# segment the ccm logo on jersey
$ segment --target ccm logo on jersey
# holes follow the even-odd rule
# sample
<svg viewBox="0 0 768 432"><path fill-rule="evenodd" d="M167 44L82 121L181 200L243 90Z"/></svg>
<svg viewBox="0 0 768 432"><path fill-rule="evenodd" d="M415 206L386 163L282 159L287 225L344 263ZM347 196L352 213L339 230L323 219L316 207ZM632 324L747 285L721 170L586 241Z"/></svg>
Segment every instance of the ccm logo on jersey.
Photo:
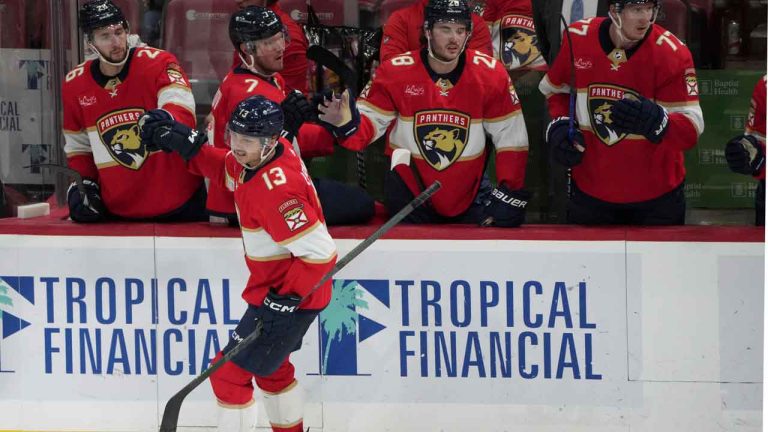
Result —
<svg viewBox="0 0 768 432"><path fill-rule="evenodd" d="M499 200L513 207L517 207L523 209L527 206L527 201L515 198L509 196L500 190L495 187L491 194Z"/></svg>
<svg viewBox="0 0 768 432"><path fill-rule="evenodd" d="M272 301L268 298L265 298L263 304L270 309L280 313L293 312L296 310L296 305L292 306L282 305Z"/></svg>

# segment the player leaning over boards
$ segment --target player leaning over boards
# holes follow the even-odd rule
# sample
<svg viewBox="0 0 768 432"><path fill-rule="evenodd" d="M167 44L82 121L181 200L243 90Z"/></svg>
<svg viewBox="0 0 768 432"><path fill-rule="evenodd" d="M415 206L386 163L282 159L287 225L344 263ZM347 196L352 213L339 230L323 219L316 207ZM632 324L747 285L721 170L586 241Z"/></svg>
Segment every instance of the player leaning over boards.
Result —
<svg viewBox="0 0 768 432"><path fill-rule="evenodd" d="M396 148L410 151L413 170L404 168L387 172L384 185L385 205L391 215L402 208L428 185L439 179L443 186L426 205L416 209L404 220L413 223L469 223L510 227L519 226L523 221L529 194L522 190L528 150L528 139L518 98L502 63L490 56L465 47L472 32L472 18L466 0L430 0L425 7L423 30L428 44L423 49L402 54L385 61L377 70L374 78L362 92L358 112L348 94L320 106L320 119L335 126L342 146L359 152L386 132L390 124L388 155ZM490 135L495 149L498 186L493 188L484 172L490 152L486 147L486 134Z"/></svg>
<svg viewBox="0 0 768 432"><path fill-rule="evenodd" d="M699 104L696 74L689 50L677 37L654 23L660 8L658 0L611 0L609 18L590 18L573 23L563 37L563 47L539 87L546 97L552 120L545 134L555 162L572 168L572 189L566 218L570 223L586 224L684 225L685 217L684 179L685 173L683 152L695 146L705 126ZM573 133L569 132L569 96L571 75L574 71L578 94L575 112L577 125ZM573 44L573 59L570 53L568 34Z"/></svg>
<svg viewBox="0 0 768 432"><path fill-rule="evenodd" d="M190 168L203 174L214 184L224 185L233 192L250 275L242 296L249 306L224 349L214 358L215 362L253 331L260 320L263 325L262 334L256 341L211 375L210 380L220 408L218 432L247 432L253 427L256 411L253 405L253 380L262 391L265 408L274 432L302 432L303 395L294 376L294 367L289 360L290 353L300 347L303 336L314 319L330 300L331 280L304 299L316 283L335 266L336 258L335 244L328 232L316 191L303 163L287 140L280 137L283 127L283 114L279 105L259 94L243 100L234 109L227 126L228 151L205 144L207 137L181 123L157 119L151 113L143 118L143 130L161 149L177 152L190 163Z"/></svg>
<svg viewBox="0 0 768 432"><path fill-rule="evenodd" d="M755 194L755 207L756 213L755 224L759 226L765 226L765 196L766 180L765 159L766 137L766 95L768 91L766 84L766 76L762 77L754 87L749 114L744 134L734 137L726 144L725 155L729 168L734 172L752 176L759 182Z"/></svg>
<svg viewBox="0 0 768 432"><path fill-rule="evenodd" d="M68 73L63 84L64 132L67 163L83 177L86 194L81 195L73 183L68 192L69 215L75 222L95 222L110 218L174 221L204 220L206 195L203 179L188 172L184 161L178 155L161 152L140 140L137 123L146 110L161 109L157 112L165 118L173 118L191 127L195 126L195 103L185 74L175 57L170 53L150 47L130 47L128 43L128 24L119 8L108 0L96 0L84 4L79 11L79 24L91 49L98 55L98 59L85 61Z"/></svg>

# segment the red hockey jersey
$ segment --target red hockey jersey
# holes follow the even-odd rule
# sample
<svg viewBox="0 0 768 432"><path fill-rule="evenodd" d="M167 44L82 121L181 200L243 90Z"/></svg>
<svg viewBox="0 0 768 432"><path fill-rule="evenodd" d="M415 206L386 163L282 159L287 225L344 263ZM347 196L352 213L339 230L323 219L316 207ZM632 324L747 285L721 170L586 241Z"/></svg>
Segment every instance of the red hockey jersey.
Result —
<svg viewBox="0 0 768 432"><path fill-rule="evenodd" d="M337 256L335 244L328 231L316 191L304 165L289 143L281 138L272 159L263 166L255 170L247 170L238 163L230 152L210 146L203 146L200 152L190 163L190 167L211 180L211 185L223 186L233 192L244 245L246 263L251 274L241 297L250 305L260 306L270 287L276 288L280 294L292 293L305 296L335 264ZM320 309L326 306L330 300L332 282L329 280L309 297L305 298L300 307L308 309Z"/></svg>
<svg viewBox="0 0 768 432"><path fill-rule="evenodd" d="M607 202L626 203L650 200L673 190L685 180L684 151L694 147L704 128L703 117L699 102L696 74L689 49L672 34L656 24L652 26L645 38L637 47L626 52L614 48L607 32L612 21L606 18L591 18L573 23L568 29L573 43L574 58L572 63L568 39L563 36L563 46L550 70L542 80L539 87L546 97L551 117L569 116L569 98L571 71L575 67L577 96L576 117L586 143L586 149L582 162L572 169L572 178L578 188L587 194ZM624 95L641 95L663 106L669 112L669 127L662 141L656 145L641 136L618 133L611 127L612 105Z"/></svg>
<svg viewBox="0 0 768 432"><path fill-rule="evenodd" d="M483 18L490 28L494 56L503 62L508 71L546 70L546 63L536 44L537 39L533 19L531 0L488 0L483 11Z"/></svg>
<svg viewBox="0 0 768 432"><path fill-rule="evenodd" d="M467 210L476 194L484 171L487 154L486 134L491 136L496 152L496 171L498 180L512 189L520 189L523 185L528 148L527 134L518 97L504 67L497 59L474 50L466 50L453 73L446 77L434 76L426 63L426 50L402 54L383 63L377 70L374 78L363 91L358 106L361 116L361 126L354 135L341 141L341 145L352 150L360 151L385 133L389 125L393 124L389 137L388 155L395 148L405 148L412 153L412 161L426 186L439 179L444 187L430 199L434 209L443 216L456 216ZM418 184L405 177L406 183L415 195L420 192Z"/></svg>
<svg viewBox="0 0 768 432"><path fill-rule="evenodd" d="M280 103L285 99L285 83L281 74L275 74L270 80L258 75L238 66L225 77L213 99L211 112L213 119L208 126L209 143L216 147L228 149L228 144L225 140L226 127L232 112L239 102L252 95L262 95L273 101ZM326 155L332 153L335 140L332 135L319 125L306 123L300 129L296 140L303 157L310 157ZM207 208L217 214L234 214L234 204L232 193L217 185L209 185Z"/></svg>
<svg viewBox="0 0 768 432"><path fill-rule="evenodd" d="M408 51L417 51L422 48L424 39L424 9L429 0L420 0L410 6L398 10L390 15L383 27L383 35L380 52L380 58L382 62ZM492 55L491 37L487 26L481 17L473 13L472 17L473 27L471 37L467 43L467 47Z"/></svg>
<svg viewBox="0 0 768 432"><path fill-rule="evenodd" d="M754 136L762 146L764 151L766 146L766 96L767 92L766 75L755 85L753 92L750 109L745 130L745 134ZM761 179L765 179L765 164L763 164L759 173L756 178Z"/></svg>
<svg viewBox="0 0 768 432"><path fill-rule="evenodd" d="M98 61L89 60L79 65L66 75L62 90L64 117L65 150L69 166L79 172L82 177L94 179L99 183L103 200L110 213L127 218L148 218L169 213L181 207L202 184L202 178L188 172L185 161L178 155L159 151L149 151L139 137L137 123L145 111L157 108L165 109L177 120L191 127L195 126L195 103L186 75L173 55L165 51L148 47L142 47L129 50L129 58L118 77L106 77L100 72Z"/></svg>
<svg viewBox="0 0 768 432"><path fill-rule="evenodd" d="M283 57L283 69L280 73L284 79L286 91L298 90L306 94L308 90L308 61L306 57L306 53L308 46L308 42L301 26L279 7L278 3L276 2L267 8L273 10L280 19L287 31L290 41L285 50ZM237 50L235 50L232 69L240 65L241 61Z"/></svg>

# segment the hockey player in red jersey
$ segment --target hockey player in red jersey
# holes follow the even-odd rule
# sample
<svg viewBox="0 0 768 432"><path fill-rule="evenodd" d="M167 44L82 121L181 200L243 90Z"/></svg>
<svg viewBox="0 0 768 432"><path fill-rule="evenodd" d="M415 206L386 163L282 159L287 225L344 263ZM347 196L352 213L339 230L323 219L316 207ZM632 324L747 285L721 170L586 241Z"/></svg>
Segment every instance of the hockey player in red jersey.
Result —
<svg viewBox="0 0 768 432"><path fill-rule="evenodd" d="M138 119L148 110L159 108L158 115L195 127L195 104L186 75L173 55L164 51L148 47L129 48L127 40L129 27L120 9L108 0L96 0L84 4L79 11L80 26L90 47L99 57L77 66L66 75L62 89L64 112L63 130L68 165L84 178L85 194L81 194L73 183L68 192L69 215L75 222L94 222L110 218L166 220L205 220L205 188L201 177L189 173L183 160L177 155L160 152L140 140L137 128Z"/></svg>
<svg viewBox="0 0 768 432"><path fill-rule="evenodd" d="M230 150L204 145L207 137L180 123L147 117L142 129L162 149L176 152L190 162L191 168L209 178L212 184L225 185L234 195L250 276L242 296L249 305L225 349L214 358L214 363L262 323L262 335L252 344L212 374L211 383L220 407L219 432L245 432L251 430L256 412L253 406L253 379L263 393L263 402L274 432L302 432L302 392L294 375L294 367L289 360L290 353L298 348L308 327L330 300L331 280L314 292L309 292L336 263L336 247L328 232L316 191L303 163L289 142L280 136L283 126L283 114L278 104L261 95L248 97L236 106L228 123L226 136Z"/></svg>
<svg viewBox="0 0 768 432"><path fill-rule="evenodd" d="M426 186L438 179L444 187L430 199L429 205L415 210L405 220L414 223L479 223L498 226L519 226L523 221L529 193L522 191L528 150L528 140L518 97L503 65L491 56L464 47L473 29L469 8L465 0L432 0L426 8L423 27L428 43L422 50L407 52L382 63L362 93L358 111L352 107L347 93L341 98L322 104L320 119L335 126L342 146L358 152L384 134L390 124L388 155L396 148L410 151L413 170L398 168L387 173L384 190L386 208L393 214L404 206ZM486 134L490 136L495 150L498 186L493 188L484 173L490 150L486 148Z"/></svg>
<svg viewBox="0 0 768 432"><path fill-rule="evenodd" d="M417 0L413 5L397 10L389 16L383 27L383 34L380 52L380 58L382 62L409 51L417 51L424 47L426 43L424 36L423 25L425 18L425 9L431 0ZM489 55L493 54L490 33L482 18L476 14L472 13L472 30L471 37L468 37L468 48L480 51Z"/></svg>
<svg viewBox="0 0 768 432"><path fill-rule="evenodd" d="M295 21L284 11L280 7L277 0L234 0L241 10L249 6L258 6L265 7L271 10L278 16L285 27L290 41L286 46L283 58L284 66L280 73L285 82L286 94L296 90L306 94L308 90L308 62L306 55L308 44L306 37L300 25ZM237 67L240 63L239 55L236 51L233 67Z"/></svg>
<svg viewBox="0 0 768 432"><path fill-rule="evenodd" d="M658 0L611 0L609 18L591 18L573 23L567 30L569 37L563 37L563 47L539 87L547 99L552 121L547 128L546 137L554 161L572 169L572 186L567 215L568 222L582 224L676 225L685 223L684 179L685 172L683 152L695 146L704 126L702 112L698 102L697 78L689 50L677 37L654 23L660 7ZM573 114L570 109L571 73L575 73L575 85L578 95ZM575 114L575 127L571 127L571 117Z"/></svg>
<svg viewBox="0 0 768 432"><path fill-rule="evenodd" d="M302 157L321 156L333 152L334 138L321 125L304 122L315 117L315 111L301 92L293 91L286 98L285 83L280 72L283 68L286 49L285 29L280 18L272 10L258 6L251 6L240 10L231 16L229 29L230 37L240 59L240 64L225 77L213 100L212 109L213 120L208 126L210 143L217 147L226 148L225 132L228 120L237 104L250 95L262 95L282 105L285 118L285 133L290 142L295 138ZM368 220L374 215L374 201L361 189L327 179L314 179L329 225L360 223ZM234 215L234 204L231 192L219 185L210 184L207 207L212 214L220 216Z"/></svg>
<svg viewBox="0 0 768 432"><path fill-rule="evenodd" d="M734 172L752 176L758 180L758 186L756 191L755 202L756 215L755 224L759 226L765 225L765 194L766 180L765 159L766 137L766 75L754 87L749 114L744 134L733 138L727 144L725 148L725 155L729 168Z"/></svg>
<svg viewBox="0 0 768 432"><path fill-rule="evenodd" d="M531 0L487 0L483 12L483 18L490 28L494 56L502 61L510 74L514 77L531 70L546 70L546 61L541 55L537 45L537 34L534 26Z"/></svg>

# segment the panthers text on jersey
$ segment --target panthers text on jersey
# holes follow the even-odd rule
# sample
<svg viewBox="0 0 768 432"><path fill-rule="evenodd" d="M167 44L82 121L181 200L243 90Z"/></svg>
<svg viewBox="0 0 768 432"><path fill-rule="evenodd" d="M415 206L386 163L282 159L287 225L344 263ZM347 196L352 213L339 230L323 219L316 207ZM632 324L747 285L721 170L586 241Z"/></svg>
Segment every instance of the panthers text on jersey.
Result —
<svg viewBox="0 0 768 432"><path fill-rule="evenodd" d="M752 96L750 109L745 130L745 134L754 136L765 152L766 142L766 97L768 90L766 83L767 76L763 76L763 78L755 85ZM765 179L765 164L763 164L759 173L755 178Z"/></svg>
<svg viewBox="0 0 768 432"><path fill-rule="evenodd" d="M462 54L455 70L445 76L436 75L428 66L426 49L392 57L378 68L373 79L362 92L358 107L361 114L361 126L354 135L341 141L342 146L357 151L361 150L385 133L389 125L394 122L389 138L388 155L397 147L411 151L411 159L426 187L438 179L444 187L430 199L434 209L443 216L456 216L468 209L478 190L489 152L486 146L486 134L490 135L496 154L496 178L512 190L523 187L528 148L527 134L518 97L504 67L497 59L471 49ZM415 196L421 187L411 179L403 178Z"/></svg>
<svg viewBox="0 0 768 432"><path fill-rule="evenodd" d="M202 184L202 178L189 173L183 159L176 154L149 150L139 137L138 120L148 110L161 108L167 111L177 120L191 127L195 126L195 104L186 76L173 54L153 48L142 47L129 50L129 58L119 75L110 78L101 74L98 61L88 60L67 73L63 87L65 152L69 166L79 172L82 177L96 180L100 186L103 201L110 213L127 218L143 218L164 215L182 207Z"/></svg>
<svg viewBox="0 0 768 432"><path fill-rule="evenodd" d="M205 145L190 163L191 168L210 179L211 183L223 186L233 192L245 251L245 259L250 272L250 277L242 296L247 303L259 307L270 288L276 288L280 294L294 293L304 297L336 263L336 246L327 229L321 206L312 182L302 161L294 151L290 143L281 137L271 161L256 169L246 169L237 162L231 152ZM301 303L301 308L320 309L326 306L330 300L331 284L330 280Z"/></svg>
<svg viewBox="0 0 768 432"><path fill-rule="evenodd" d="M685 173L683 151L694 147L704 128L703 116L699 103L697 79L690 52L678 38L658 25L653 24L643 40L633 49L626 51L614 47L608 34L611 21L607 18L591 18L573 23L568 29L573 45L574 59L571 59L568 38L563 37L563 45L554 63L538 87L546 97L551 117L569 116L569 95L572 70L575 70L577 91L576 118L584 136L586 149L582 162L572 169L572 178L579 189L591 196L607 202L622 203L646 201L672 191L684 181ZM612 128L612 105L619 99L639 94L663 106L669 113L668 129L661 143L654 144L642 136L619 133Z"/></svg>
<svg viewBox="0 0 768 432"><path fill-rule="evenodd" d="M225 137L226 126L234 109L241 101L250 96L261 95L275 102L280 103L285 99L285 82L281 74L277 73L268 78L253 73L243 67L239 66L226 75L214 97L212 104L212 113L213 119L208 126L208 133L209 143L216 147L229 149L229 145ZM304 123L300 129L296 141L302 157L310 157L326 155L332 153L335 140L332 135L322 127L316 124ZM213 213L223 215L234 213L234 204L232 193L217 185L210 184L208 192L207 208Z"/></svg>
<svg viewBox="0 0 768 432"><path fill-rule="evenodd" d="M537 37L534 25L531 4L531 0L488 0L483 11L483 18L490 27L494 56L503 62L508 71L541 70L546 70L546 63L537 46Z"/></svg>

